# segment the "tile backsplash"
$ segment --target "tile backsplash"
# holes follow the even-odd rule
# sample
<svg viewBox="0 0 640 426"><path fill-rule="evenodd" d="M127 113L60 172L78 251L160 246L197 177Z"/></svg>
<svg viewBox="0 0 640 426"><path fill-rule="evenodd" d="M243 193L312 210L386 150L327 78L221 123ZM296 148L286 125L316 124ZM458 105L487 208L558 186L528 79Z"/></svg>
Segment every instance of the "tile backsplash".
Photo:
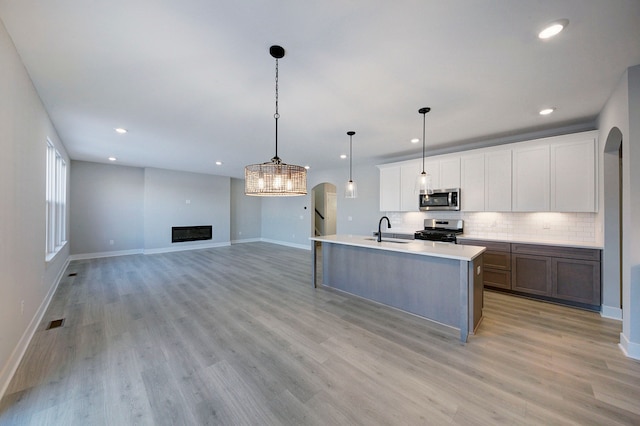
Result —
<svg viewBox="0 0 640 426"><path fill-rule="evenodd" d="M512 212L387 212L393 227L404 229L423 229L424 219L432 218L455 219L464 219L464 236L515 239L548 240L586 242L598 242L600 232L595 213L530 212L532 213Z"/></svg>

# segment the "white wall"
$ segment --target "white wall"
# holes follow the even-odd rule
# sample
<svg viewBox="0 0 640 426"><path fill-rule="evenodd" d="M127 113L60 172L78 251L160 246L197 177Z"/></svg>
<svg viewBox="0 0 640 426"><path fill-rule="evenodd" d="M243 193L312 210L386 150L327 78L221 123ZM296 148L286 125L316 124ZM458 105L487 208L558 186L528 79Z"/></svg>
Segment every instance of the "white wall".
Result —
<svg viewBox="0 0 640 426"><path fill-rule="evenodd" d="M45 262L45 166L47 139L51 141L69 165L68 156L28 75L3 24L0 22L0 194L3 203L0 209L0 270L2 274L0 281L0 399L38 322L66 264L69 248L67 244L50 262ZM24 311L20 306L24 300Z"/></svg>
<svg viewBox="0 0 640 426"><path fill-rule="evenodd" d="M231 238L232 242L253 241L260 239L262 233L261 222L262 208L261 197L247 196L244 193L244 180L241 179L231 178Z"/></svg>
<svg viewBox="0 0 640 426"><path fill-rule="evenodd" d="M231 185L229 177L175 171L151 168L146 168L144 172L144 249L146 253L151 252L217 245L228 245L230 241L230 202L231 196L230 189ZM199 226L202 225L213 225L213 239L209 241L199 241L175 243L171 243L171 227L176 226Z"/></svg>
<svg viewBox="0 0 640 426"><path fill-rule="evenodd" d="M71 161L70 231L71 255L78 255L113 252L111 251L123 252L142 249L144 242L143 224L144 210L144 169L135 167L125 167L112 164L103 164L80 161Z"/></svg>

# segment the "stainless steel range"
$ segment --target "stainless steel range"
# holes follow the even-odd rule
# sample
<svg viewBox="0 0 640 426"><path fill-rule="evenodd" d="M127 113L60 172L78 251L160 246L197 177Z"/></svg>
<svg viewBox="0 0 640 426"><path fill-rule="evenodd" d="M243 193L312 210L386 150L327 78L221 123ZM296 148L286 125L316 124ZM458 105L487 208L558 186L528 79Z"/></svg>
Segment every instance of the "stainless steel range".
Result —
<svg viewBox="0 0 640 426"><path fill-rule="evenodd" d="M435 241L456 243L456 236L463 233L463 220L433 219L424 219L424 229L417 231L414 235L415 239Z"/></svg>

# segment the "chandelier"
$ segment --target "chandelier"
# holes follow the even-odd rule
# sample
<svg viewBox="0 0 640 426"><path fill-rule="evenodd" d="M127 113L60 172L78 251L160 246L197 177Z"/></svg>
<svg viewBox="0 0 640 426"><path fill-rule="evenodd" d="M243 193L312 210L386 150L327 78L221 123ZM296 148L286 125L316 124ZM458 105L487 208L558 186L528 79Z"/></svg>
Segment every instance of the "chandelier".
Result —
<svg viewBox="0 0 640 426"><path fill-rule="evenodd" d="M278 60L285 56L285 51L283 47L275 45L270 47L270 54L276 60L275 75L275 156L268 162L249 165L245 167L245 194L252 196L298 196L307 194L306 183L306 169L301 166L285 164L278 156L278 120L280 117L278 110Z"/></svg>

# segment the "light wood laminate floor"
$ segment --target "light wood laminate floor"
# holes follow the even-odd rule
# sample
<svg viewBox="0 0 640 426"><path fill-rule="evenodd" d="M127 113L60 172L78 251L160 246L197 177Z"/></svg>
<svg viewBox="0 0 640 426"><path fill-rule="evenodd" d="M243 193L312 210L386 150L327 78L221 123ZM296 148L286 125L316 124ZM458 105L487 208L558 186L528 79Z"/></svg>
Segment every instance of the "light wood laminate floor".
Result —
<svg viewBox="0 0 640 426"><path fill-rule="evenodd" d="M310 277L310 252L266 243L246 243L221 248L153 255L135 255L72 262L0 405L0 425L193 425L204 424L249 425L419 425L573 424L640 425L640 363L625 357L617 347L621 323L601 318L598 314L485 291L485 318L477 334L462 345L456 332L408 314L324 288L312 289ZM64 326L45 331L49 321L65 318Z"/></svg>

